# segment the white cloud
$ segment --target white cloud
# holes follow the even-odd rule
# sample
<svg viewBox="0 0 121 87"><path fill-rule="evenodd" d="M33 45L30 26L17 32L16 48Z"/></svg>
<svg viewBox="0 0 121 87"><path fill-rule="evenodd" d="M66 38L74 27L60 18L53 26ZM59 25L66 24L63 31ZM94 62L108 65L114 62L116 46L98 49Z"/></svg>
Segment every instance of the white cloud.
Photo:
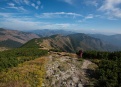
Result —
<svg viewBox="0 0 121 87"><path fill-rule="evenodd" d="M104 4L99 8L99 11L105 12L106 14L107 15L113 18L113 17L120 18L121 18L121 8L118 6L121 5L121 0L106 0L102 3Z"/></svg>
<svg viewBox="0 0 121 87"><path fill-rule="evenodd" d="M11 7L14 7L16 5L13 3L9 3L7 4Z"/></svg>
<svg viewBox="0 0 121 87"><path fill-rule="evenodd" d="M35 5L34 3L30 4L36 9L40 8L39 7L39 5Z"/></svg>
<svg viewBox="0 0 121 87"><path fill-rule="evenodd" d="M6 17L10 17L12 15L9 13L0 13L0 17L1 16L5 18Z"/></svg>
<svg viewBox="0 0 121 87"><path fill-rule="evenodd" d="M98 5L98 0L86 0L85 3L87 5L91 5L97 7Z"/></svg>
<svg viewBox="0 0 121 87"><path fill-rule="evenodd" d="M24 8L24 7L20 6L22 7L18 7L18 10L24 11L28 11L25 9Z"/></svg>
<svg viewBox="0 0 121 87"><path fill-rule="evenodd" d="M58 0L66 3L67 3L71 5L73 5L73 0Z"/></svg>
<svg viewBox="0 0 121 87"><path fill-rule="evenodd" d="M84 22L84 20L78 20L77 22L82 23L80 22Z"/></svg>
<svg viewBox="0 0 121 87"><path fill-rule="evenodd" d="M23 6L17 7L13 6L15 7L8 7L6 8L16 9L17 11L28 12Z"/></svg>
<svg viewBox="0 0 121 87"><path fill-rule="evenodd" d="M7 8L0 8L0 9L5 10Z"/></svg>
<svg viewBox="0 0 121 87"><path fill-rule="evenodd" d="M116 18L112 17L108 17L109 20L118 20Z"/></svg>
<svg viewBox="0 0 121 87"><path fill-rule="evenodd" d="M38 9L39 7L40 6L36 6L35 9Z"/></svg>
<svg viewBox="0 0 121 87"><path fill-rule="evenodd" d="M11 29L22 30L26 30L41 29L72 29L76 27L77 25L76 24L64 23L56 23L46 22L42 22L38 20L39 21L34 21L36 20L32 17L28 16L17 16L21 14L22 13L15 13L17 14L11 13L0 13L0 17L1 15L0 19L3 21L0 21L0 27Z"/></svg>
<svg viewBox="0 0 121 87"><path fill-rule="evenodd" d="M94 15L92 14L90 14L86 16L85 19L90 19L94 18Z"/></svg>
<svg viewBox="0 0 121 87"><path fill-rule="evenodd" d="M73 13L69 12L71 13L61 12L57 12L53 13L42 13L41 15L37 15L37 17L42 18L56 18L67 17L68 18L69 17L74 18L82 16L82 15L75 13Z"/></svg>
<svg viewBox="0 0 121 87"><path fill-rule="evenodd" d="M40 6L41 8L41 2L38 0L33 0L33 2L29 0L13 0L14 2L15 3L19 5L19 6L26 5L34 7L35 9L39 9ZM14 5L13 7L16 9L16 7ZM12 5L11 3L10 5Z"/></svg>
<svg viewBox="0 0 121 87"><path fill-rule="evenodd" d="M0 21L0 27L5 27L9 29L23 30L27 30L40 29L72 29L76 27L77 26L79 25L67 23L51 23L47 22L33 21L32 19L20 18L6 18L8 19L4 19L4 21Z"/></svg>
<svg viewBox="0 0 121 87"><path fill-rule="evenodd" d="M0 13L0 18L5 20L13 18L19 18L28 20L32 17L28 16L24 16L24 17L20 15L23 13Z"/></svg>
<svg viewBox="0 0 121 87"><path fill-rule="evenodd" d="M18 11L28 12L27 11L23 6L15 6L15 4L13 3L6 3L10 6L6 8L15 9ZM18 3L20 3L19 0L14 0ZM21 3L22 3L22 2L21 1Z"/></svg>
<svg viewBox="0 0 121 87"><path fill-rule="evenodd" d="M42 3L39 1L37 1L37 4L40 5Z"/></svg>
<svg viewBox="0 0 121 87"><path fill-rule="evenodd" d="M69 4L73 4L73 1L71 0L65 0L63 1Z"/></svg>
<svg viewBox="0 0 121 87"><path fill-rule="evenodd" d="M12 0L16 3L19 4L19 5L23 3L23 0Z"/></svg>
<svg viewBox="0 0 121 87"><path fill-rule="evenodd" d="M26 20L26 19L24 20L24 18L21 19L21 18L8 18L8 19L6 19L3 22L0 22L0 27L6 27L10 29L16 29L16 30L32 30L32 29L38 29L41 28L41 25L46 25L44 23L41 22L33 22L34 21ZM26 21L25 20L26 20Z"/></svg>
<svg viewBox="0 0 121 87"><path fill-rule="evenodd" d="M24 0L23 2L27 5L31 4L30 3L29 0Z"/></svg>
<svg viewBox="0 0 121 87"><path fill-rule="evenodd" d="M35 4L34 3L30 4L34 7L35 7Z"/></svg>
<svg viewBox="0 0 121 87"><path fill-rule="evenodd" d="M76 22L84 22L89 19L94 19L92 18L97 17L97 15L89 14L82 19L83 20L79 20Z"/></svg>

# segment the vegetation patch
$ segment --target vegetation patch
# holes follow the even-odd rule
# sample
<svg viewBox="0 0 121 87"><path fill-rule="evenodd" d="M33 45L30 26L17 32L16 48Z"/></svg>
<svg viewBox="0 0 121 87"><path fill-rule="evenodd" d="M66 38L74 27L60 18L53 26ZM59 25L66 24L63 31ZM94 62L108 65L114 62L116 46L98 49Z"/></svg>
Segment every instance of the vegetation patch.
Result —
<svg viewBox="0 0 121 87"><path fill-rule="evenodd" d="M9 40L1 41L0 43L0 47L5 47L14 48L22 46L22 43L21 43L11 40L7 39Z"/></svg>
<svg viewBox="0 0 121 87"><path fill-rule="evenodd" d="M26 61L32 60L41 56L43 56L47 54L49 52L45 50L36 49L32 48L19 48L17 49L9 50L1 52L0 53L0 72L7 69L7 68L16 67L17 65Z"/></svg>
<svg viewBox="0 0 121 87"><path fill-rule="evenodd" d="M95 71L94 73L95 73L95 79L96 79L94 83L96 84L93 86L100 87L120 87L121 85L121 54L120 50L119 52L103 52L91 51L87 51L89 52L84 52L83 58L84 56L84 58L88 58L92 60L92 62L95 62L98 66ZM92 67L92 66L93 65L89 66ZM92 77L93 79L94 77L94 76Z"/></svg>
<svg viewBox="0 0 121 87"><path fill-rule="evenodd" d="M43 56L47 54L49 52L45 50L41 50L36 48L16 48L18 49L14 49L0 52L0 87L41 87L44 80L45 75L45 71L46 73L44 66L45 68L46 58L40 56ZM39 58L40 57L42 58Z"/></svg>
<svg viewBox="0 0 121 87"><path fill-rule="evenodd" d="M20 47L25 48L39 48L40 47L39 44L40 43L42 42L42 39L33 39L29 41Z"/></svg>
<svg viewBox="0 0 121 87"><path fill-rule="evenodd" d="M9 69L6 71L2 71L0 75L0 86L3 87L41 87L44 80L45 74L45 70L44 66L46 62L46 58L40 58L33 60L32 60L18 65L20 66Z"/></svg>

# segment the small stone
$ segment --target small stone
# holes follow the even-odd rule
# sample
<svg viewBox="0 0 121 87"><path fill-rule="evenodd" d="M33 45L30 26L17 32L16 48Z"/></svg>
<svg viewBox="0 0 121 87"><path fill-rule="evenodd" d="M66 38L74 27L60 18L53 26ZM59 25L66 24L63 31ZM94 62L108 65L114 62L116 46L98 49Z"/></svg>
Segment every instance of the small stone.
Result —
<svg viewBox="0 0 121 87"><path fill-rule="evenodd" d="M78 77L74 77L72 78L75 83L77 83L79 79Z"/></svg>
<svg viewBox="0 0 121 87"><path fill-rule="evenodd" d="M80 83L79 82L78 87L82 87L84 86Z"/></svg>

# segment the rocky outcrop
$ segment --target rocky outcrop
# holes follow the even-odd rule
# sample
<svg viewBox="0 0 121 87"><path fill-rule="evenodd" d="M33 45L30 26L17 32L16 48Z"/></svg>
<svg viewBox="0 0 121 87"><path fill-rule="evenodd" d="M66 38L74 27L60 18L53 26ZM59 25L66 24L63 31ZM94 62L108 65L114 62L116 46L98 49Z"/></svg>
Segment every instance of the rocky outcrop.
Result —
<svg viewBox="0 0 121 87"><path fill-rule="evenodd" d="M46 70L46 76L44 84L43 82L43 87L84 87L85 83L87 85L88 83L88 86L90 82L88 76L87 78L85 70L82 69L87 68L88 65L92 63L93 62L90 62L88 61L89 62L86 66L87 61L84 60L83 62L83 60L79 60L76 56L75 54L75 57L70 55L71 54L65 53L52 53L54 54L49 54L51 55L47 58L49 59L47 65L45 66Z"/></svg>

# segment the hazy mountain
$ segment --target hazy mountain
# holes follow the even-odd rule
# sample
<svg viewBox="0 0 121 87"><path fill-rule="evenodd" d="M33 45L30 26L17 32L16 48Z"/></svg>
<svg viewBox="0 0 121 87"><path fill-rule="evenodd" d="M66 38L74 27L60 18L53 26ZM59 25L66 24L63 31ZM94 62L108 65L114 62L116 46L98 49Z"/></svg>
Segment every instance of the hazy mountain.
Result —
<svg viewBox="0 0 121 87"><path fill-rule="evenodd" d="M76 32L62 30L52 30L48 29L45 29L41 30L34 30L29 32L34 33L40 36L44 37L53 35L58 34L65 35L74 34Z"/></svg>
<svg viewBox="0 0 121 87"><path fill-rule="evenodd" d="M93 37L98 38L107 43L111 44L115 46L117 46L121 48L121 34L112 35L108 35L96 34L88 34Z"/></svg>
<svg viewBox="0 0 121 87"><path fill-rule="evenodd" d="M1 28L0 29L0 47L20 47L21 45L34 38L39 38L39 36L35 34L23 32L15 30L9 30Z"/></svg>
<svg viewBox="0 0 121 87"><path fill-rule="evenodd" d="M52 36L39 39L35 39L30 41L26 43L23 47L33 47L33 44L35 48L36 47L40 46L41 49L53 49L65 51L70 52L75 52L81 49L84 50L92 50L107 51L113 51L118 49L113 46L108 44L107 44L103 42L99 39L91 37L85 34L79 33L75 34L71 34L66 36L58 35L52 35Z"/></svg>

